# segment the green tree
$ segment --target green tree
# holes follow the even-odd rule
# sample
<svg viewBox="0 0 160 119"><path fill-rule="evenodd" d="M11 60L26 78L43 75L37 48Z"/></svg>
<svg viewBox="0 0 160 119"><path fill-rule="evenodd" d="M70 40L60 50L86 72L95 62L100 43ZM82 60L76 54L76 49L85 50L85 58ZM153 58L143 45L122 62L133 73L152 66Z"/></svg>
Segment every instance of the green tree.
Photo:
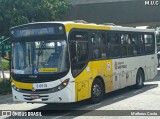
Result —
<svg viewBox="0 0 160 119"><path fill-rule="evenodd" d="M63 0L0 0L0 36L4 35L8 35L9 31L9 27L10 28L14 26L23 24L31 22L51 21L57 20L61 20L61 19L67 12L71 7L71 5Z"/></svg>

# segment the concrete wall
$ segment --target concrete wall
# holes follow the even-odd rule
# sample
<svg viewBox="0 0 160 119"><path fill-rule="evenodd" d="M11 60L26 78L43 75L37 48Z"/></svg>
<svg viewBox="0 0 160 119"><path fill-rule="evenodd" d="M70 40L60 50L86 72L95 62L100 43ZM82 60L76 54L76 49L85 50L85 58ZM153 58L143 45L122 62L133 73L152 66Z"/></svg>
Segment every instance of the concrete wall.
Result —
<svg viewBox="0 0 160 119"><path fill-rule="evenodd" d="M102 2L97 3L98 2L96 0L92 0L92 2L96 2L96 3L89 3L89 1L91 2L91 0L77 0L78 1L81 1L81 3L75 2L77 1L76 0L71 0L72 2L74 1L73 9L69 12L69 14L65 16L64 20L84 20L88 22L95 23L113 23L121 25L133 26L140 25L155 25L160 24L160 5L156 6L145 6L145 0L125 0L127 1L119 0L120 1L116 0L111 2L110 0L98 0ZM88 1L85 5L84 1ZM104 1L108 1L109 2L104 2Z"/></svg>
<svg viewBox="0 0 160 119"><path fill-rule="evenodd" d="M66 0L66 1L71 3L73 5L86 4L98 3L102 3L113 2L118 2L131 1L136 1L134 0Z"/></svg>

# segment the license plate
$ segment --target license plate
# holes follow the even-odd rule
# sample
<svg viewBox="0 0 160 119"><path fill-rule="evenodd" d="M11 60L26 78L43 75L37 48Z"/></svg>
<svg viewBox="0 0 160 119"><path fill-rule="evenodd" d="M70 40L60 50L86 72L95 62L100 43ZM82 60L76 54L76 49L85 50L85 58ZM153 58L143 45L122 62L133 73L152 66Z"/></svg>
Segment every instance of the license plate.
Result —
<svg viewBox="0 0 160 119"><path fill-rule="evenodd" d="M40 83L36 85L36 89L44 89L48 88L48 87L46 83Z"/></svg>
<svg viewBox="0 0 160 119"><path fill-rule="evenodd" d="M38 95L31 95L30 97L33 99L39 99L41 97Z"/></svg>

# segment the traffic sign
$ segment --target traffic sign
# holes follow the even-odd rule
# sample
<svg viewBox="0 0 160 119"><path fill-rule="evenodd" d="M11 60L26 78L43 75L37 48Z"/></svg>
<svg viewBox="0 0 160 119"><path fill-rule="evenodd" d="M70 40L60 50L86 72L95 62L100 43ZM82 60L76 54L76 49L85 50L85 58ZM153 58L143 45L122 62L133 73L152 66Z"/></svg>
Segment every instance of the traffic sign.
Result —
<svg viewBox="0 0 160 119"><path fill-rule="evenodd" d="M6 43L4 46L4 51L6 52L11 51L11 43Z"/></svg>
<svg viewBox="0 0 160 119"><path fill-rule="evenodd" d="M1 42L5 39L0 38L0 52L2 52L2 47Z"/></svg>
<svg viewBox="0 0 160 119"><path fill-rule="evenodd" d="M0 52L2 52L2 45L0 45Z"/></svg>
<svg viewBox="0 0 160 119"><path fill-rule="evenodd" d="M11 51L11 42L10 44L9 42L5 44L4 47L4 51L6 52ZM2 52L2 45L0 44L0 48L0 52ZM5 39L0 38L0 43L4 40Z"/></svg>

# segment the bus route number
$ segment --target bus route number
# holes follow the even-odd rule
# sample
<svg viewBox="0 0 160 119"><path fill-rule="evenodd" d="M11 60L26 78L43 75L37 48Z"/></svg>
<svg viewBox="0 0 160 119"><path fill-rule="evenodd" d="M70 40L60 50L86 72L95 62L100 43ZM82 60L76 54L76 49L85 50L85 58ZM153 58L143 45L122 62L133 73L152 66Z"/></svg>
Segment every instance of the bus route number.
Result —
<svg viewBox="0 0 160 119"><path fill-rule="evenodd" d="M37 84L37 89L42 89L47 88L47 84L40 83L42 84Z"/></svg>

